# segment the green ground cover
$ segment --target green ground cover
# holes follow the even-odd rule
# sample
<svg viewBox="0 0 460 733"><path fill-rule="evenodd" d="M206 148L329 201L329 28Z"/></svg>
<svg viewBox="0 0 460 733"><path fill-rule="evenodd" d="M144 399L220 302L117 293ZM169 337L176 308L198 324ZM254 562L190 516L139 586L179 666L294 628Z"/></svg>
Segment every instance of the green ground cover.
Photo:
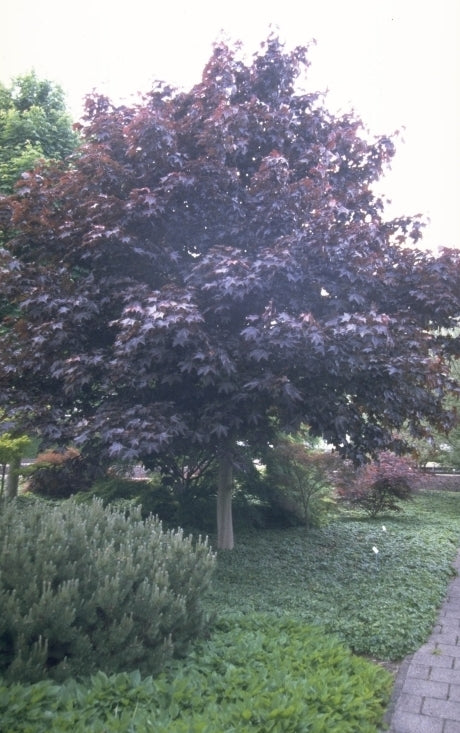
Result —
<svg viewBox="0 0 460 733"><path fill-rule="evenodd" d="M460 544L460 493L422 492L411 502L404 504L404 511L372 519L357 511L344 514L326 527L306 532L303 528L250 532L239 535L235 551L218 554L218 569L208 602L220 617L232 611L242 614L258 611L280 614L291 614L308 623L318 624L330 632L334 632L357 653L385 660L400 659L421 645L432 627L452 572L452 561Z"/></svg>
<svg viewBox="0 0 460 733"><path fill-rule="evenodd" d="M387 672L352 654L336 640L290 618L279 622L265 615L253 615L237 623L233 620L219 624L211 640L198 645L185 663L175 665L155 679L140 677L137 673L106 676L100 673L83 685L70 681L59 686L45 681L32 686L13 685L8 689L0 688L0 712L8 733L87 733L104 733L115 731L122 733L239 733L280 731L292 733L375 733L391 684L391 677Z"/></svg>
<svg viewBox="0 0 460 733"><path fill-rule="evenodd" d="M399 514L371 520L358 512L340 516L325 528L307 531L299 528L239 533L235 551L219 553L217 575L206 601L211 617L209 638L199 642L185 660L176 661L156 679L135 674L95 675L89 680L56 685L50 682L0 687L0 719L7 733L80 732L238 733L274 731L300 733L378 733L391 689L393 679L386 669L362 657L397 660L420 645L429 633L452 574L452 562L460 542L460 493L423 492Z"/></svg>

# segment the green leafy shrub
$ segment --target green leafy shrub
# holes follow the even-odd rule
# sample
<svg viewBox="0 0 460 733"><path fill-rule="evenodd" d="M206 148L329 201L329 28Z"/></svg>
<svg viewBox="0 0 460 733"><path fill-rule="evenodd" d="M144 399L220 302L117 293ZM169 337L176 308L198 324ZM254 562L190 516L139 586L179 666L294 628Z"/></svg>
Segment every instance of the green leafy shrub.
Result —
<svg viewBox="0 0 460 733"><path fill-rule="evenodd" d="M338 489L338 495L343 502L361 507L373 517L388 511L401 511L400 502L410 500L424 481L424 475L418 470L414 461L407 457L399 456L389 451L382 451L378 455L376 460L361 467L355 471L343 472Z"/></svg>
<svg viewBox="0 0 460 733"><path fill-rule="evenodd" d="M282 512L287 512L307 527L317 527L324 523L335 503L333 497L333 473L337 468L340 458L329 452L313 448L299 437L280 436L266 456L266 475L269 492L270 503Z"/></svg>
<svg viewBox="0 0 460 733"><path fill-rule="evenodd" d="M216 484L212 485L211 479L194 482L188 485L185 491L181 492L167 478L159 473L153 472L147 479L134 479L114 474L109 475L97 481L87 491L79 493L76 500L85 502L90 501L93 496L101 498L104 503L119 503L125 500L141 507L142 516L146 517L150 514L157 515L162 522L169 527L179 526L197 529L202 532L211 532L215 526L215 502Z"/></svg>
<svg viewBox="0 0 460 733"><path fill-rule="evenodd" d="M128 515L113 506L104 508L100 499L82 505L70 500L56 506L40 501L24 505L11 501L0 516L0 670L7 680L37 680L48 677L57 679L91 673L99 669L110 672L139 668L146 673L156 674L169 657L186 652L188 641L201 632L207 620L200 601L213 573L214 559L206 543L200 540L195 544L180 531L163 532L161 523L153 517L142 520L139 508L132 507Z"/></svg>
<svg viewBox="0 0 460 733"><path fill-rule="evenodd" d="M186 491L178 492L176 487L173 488L173 494L177 503L177 521L182 526L186 526L190 528L198 528L203 532L207 532L211 533L215 529L216 519L216 501L217 481L216 472L210 468L200 480L191 483L187 486Z"/></svg>
<svg viewBox="0 0 460 733"><path fill-rule="evenodd" d="M142 516L146 517L150 514L157 515L161 520L169 525L178 525L178 503L170 489L164 485L159 474L154 474L150 477L143 479L135 479L113 473L108 475L92 484L88 491L79 493L76 498L78 502L90 502L93 497L100 498L104 504L111 503L119 503L126 500L141 507Z"/></svg>
<svg viewBox="0 0 460 733"><path fill-rule="evenodd" d="M86 460L77 449L71 447L64 450L49 450L39 454L30 469L30 476L28 484L28 491L46 498L68 498L80 491L87 490L102 470L96 463Z"/></svg>
<svg viewBox="0 0 460 733"><path fill-rule="evenodd" d="M86 685L69 682L59 687L47 681L26 689L15 686L0 688L0 713L10 733L19 733L18 717L36 733L63 732L142 731L154 733L214 733L218 731L273 733L308 731L314 733L376 733L391 689L391 676L383 669L353 655L332 636L326 635L319 629L287 617L279 619L269 615L255 615L249 618L239 615L220 622L209 640L198 645L184 664L177 664L154 680L150 677L142 680L138 673L108 676L98 673Z"/></svg>

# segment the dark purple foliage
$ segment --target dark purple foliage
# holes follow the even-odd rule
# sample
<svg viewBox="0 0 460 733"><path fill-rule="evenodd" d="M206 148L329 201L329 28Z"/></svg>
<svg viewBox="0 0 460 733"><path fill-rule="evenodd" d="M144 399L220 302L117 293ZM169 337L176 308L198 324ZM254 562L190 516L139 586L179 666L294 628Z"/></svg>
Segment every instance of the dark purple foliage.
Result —
<svg viewBox="0 0 460 733"><path fill-rule="evenodd" d="M38 425L48 443L98 446L110 459L141 460L152 466L169 453L205 448L211 455L238 440L265 444L275 428L295 429L302 421L354 460L391 444L392 431L407 421L415 434L426 419L441 428L449 422L440 405L447 383L444 354L459 347L455 339L441 339L435 329L452 327L459 314L459 251L445 251L439 258L405 245L417 243L421 230L417 219L385 220L382 201L371 190L395 152L387 136L369 140L355 116L332 117L318 95L296 92L296 81L308 65L305 48L288 53L271 37L249 66L224 45L217 45L198 85L184 94L159 84L138 107L114 107L104 96L89 96L82 128L85 143L69 163L38 171L25 179L9 202L14 212L1 258L4 311L0 375L2 403L26 423Z"/></svg>

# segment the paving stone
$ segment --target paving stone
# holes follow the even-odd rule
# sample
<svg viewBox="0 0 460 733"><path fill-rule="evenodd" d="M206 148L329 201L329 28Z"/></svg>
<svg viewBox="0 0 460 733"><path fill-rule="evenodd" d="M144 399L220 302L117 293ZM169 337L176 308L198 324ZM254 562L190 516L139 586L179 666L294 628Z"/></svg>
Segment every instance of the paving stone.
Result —
<svg viewBox="0 0 460 733"><path fill-rule="evenodd" d="M392 725L389 733L443 733L443 729L444 721L434 719L430 717L412 713L396 710L392 721Z"/></svg>
<svg viewBox="0 0 460 733"><path fill-rule="evenodd" d="M429 679L438 681L443 682L452 683L456 683L460 684L460 670L443 668L431 668L430 673Z"/></svg>
<svg viewBox="0 0 460 733"><path fill-rule="evenodd" d="M460 574L452 582L439 614L438 620L427 642L414 654L402 663L395 684L389 733L460 733ZM455 566L460 572L460 550L456 559Z"/></svg>
<svg viewBox="0 0 460 733"><path fill-rule="evenodd" d="M442 654L436 654L432 656L439 657L444 655L449 656L456 658L460 658L460 646L447 643L439 643L436 648ZM436 661L434 661L432 665L436 665Z"/></svg>
<svg viewBox="0 0 460 733"><path fill-rule="evenodd" d="M426 698L423 703L422 708L422 714L441 719L460 720L460 702L455 702L447 700L443 700L434 698Z"/></svg>
<svg viewBox="0 0 460 733"><path fill-rule="evenodd" d="M410 676L412 677L426 680L431 679L431 666L415 663L410 664ZM436 681L451 681L435 677ZM454 670L451 671L456 675L459 673Z"/></svg>
<svg viewBox="0 0 460 733"><path fill-rule="evenodd" d="M431 668L434 664L434 659L436 663L435 666L438 667L453 668L454 664L456 660L455 657L451 657L443 654L438 655L422 653L416 653L414 656L414 661L418 664L429 665Z"/></svg>
<svg viewBox="0 0 460 733"><path fill-rule="evenodd" d="M417 713L421 712L422 705L423 701L423 697L419 695L406 693L402 693L398 700L398 709L406 712Z"/></svg>
<svg viewBox="0 0 460 733"><path fill-rule="evenodd" d="M455 646L458 645L458 641L460 633L460 628L447 628L435 634L432 634L429 640L429 644L436 647L439 643L446 644L451 644Z"/></svg>
<svg viewBox="0 0 460 733"><path fill-rule="evenodd" d="M447 618L452 618L457 620L460 621L460 608L451 608L453 609L448 609L444 611L444 616Z"/></svg>
<svg viewBox="0 0 460 733"><path fill-rule="evenodd" d="M422 696L423 697L432 697L447 700L449 685L445 682L427 680L421 680L418 678L414 678L410 676L410 668L408 674L403 686L402 691L404 693L408 693Z"/></svg>
<svg viewBox="0 0 460 733"><path fill-rule="evenodd" d="M439 625L443 631L444 630L449 628L453 629L457 629L460 634L460 620L456 618L442 616L439 620Z"/></svg>
<svg viewBox="0 0 460 733"><path fill-rule="evenodd" d="M429 640L424 644L417 650L416 655L421 654L435 654L436 652L436 643L433 641Z"/></svg>

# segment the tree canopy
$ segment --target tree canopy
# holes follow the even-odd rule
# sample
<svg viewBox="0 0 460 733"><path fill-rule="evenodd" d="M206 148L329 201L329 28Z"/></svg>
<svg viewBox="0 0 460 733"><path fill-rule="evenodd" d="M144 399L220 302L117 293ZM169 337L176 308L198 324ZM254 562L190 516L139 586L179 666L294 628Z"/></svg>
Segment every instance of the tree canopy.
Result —
<svg viewBox="0 0 460 733"><path fill-rule="evenodd" d="M40 159L64 159L77 145L77 136L72 126L72 121L66 110L64 94L61 87L48 80L39 79L34 72L14 78L8 87L0 83L0 193L9 193L22 172L32 169Z"/></svg>
<svg viewBox="0 0 460 733"><path fill-rule="evenodd" d="M422 228L417 218L385 219L383 202L372 190L396 151L390 137L371 138L355 115L330 115L320 94L303 92L300 87L308 67L308 49L287 50L272 36L249 63L226 45L216 45L199 84L186 93L158 83L139 105L115 107L102 95L89 96L81 129L84 140L70 167L56 165L23 180L10 202L14 212L2 258L2 292L18 309L4 320L0 374L3 402L11 412L39 426L45 442L95 447L110 457L159 465L166 455L197 450L220 458L220 547L233 546L229 515L231 467L238 441L251 446L266 444L276 429L293 430L302 423L356 461L394 444L393 431L407 423L414 435L425 429L425 421L447 429L450 419L441 404L449 383L444 355L458 349L458 339L437 336L439 327L451 329L459 315L459 251L445 251L438 257L416 248Z"/></svg>

